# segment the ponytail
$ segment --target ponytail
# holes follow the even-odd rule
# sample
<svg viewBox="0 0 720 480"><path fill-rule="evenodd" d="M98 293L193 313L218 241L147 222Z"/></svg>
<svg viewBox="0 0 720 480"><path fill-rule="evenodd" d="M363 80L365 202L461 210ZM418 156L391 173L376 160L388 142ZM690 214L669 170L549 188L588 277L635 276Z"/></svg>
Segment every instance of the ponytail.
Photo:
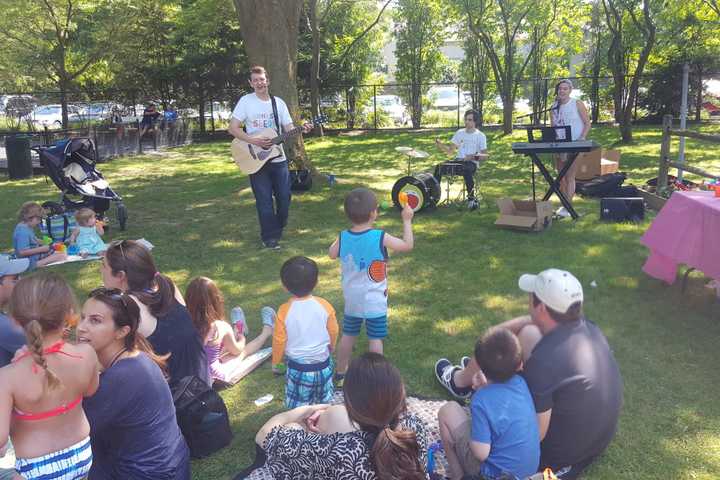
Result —
<svg viewBox="0 0 720 480"><path fill-rule="evenodd" d="M420 449L415 432L388 426L379 431L371 450L370 457L378 480L394 480L398 479L409 480L423 480L427 478L423 466L420 462Z"/></svg>
<svg viewBox="0 0 720 480"><path fill-rule="evenodd" d="M43 350L43 330L40 322L36 319L31 319L24 327L26 335L28 348L36 365L39 365L45 372L47 385L50 390L60 387L61 383L59 379L53 371L49 369Z"/></svg>
<svg viewBox="0 0 720 480"><path fill-rule="evenodd" d="M141 334L137 333L134 339L134 349L145 353L152 361L158 365L166 379L169 379L167 361L171 354L169 353L165 355L157 355L149 341Z"/></svg>
<svg viewBox="0 0 720 480"><path fill-rule="evenodd" d="M128 286L128 293L135 295L137 299L147 306L152 314L156 317L162 317L170 310L174 301L176 286L170 278L158 272L151 253L144 245L130 239L111 243L105 254L105 260L110 267L114 276L124 271Z"/></svg>

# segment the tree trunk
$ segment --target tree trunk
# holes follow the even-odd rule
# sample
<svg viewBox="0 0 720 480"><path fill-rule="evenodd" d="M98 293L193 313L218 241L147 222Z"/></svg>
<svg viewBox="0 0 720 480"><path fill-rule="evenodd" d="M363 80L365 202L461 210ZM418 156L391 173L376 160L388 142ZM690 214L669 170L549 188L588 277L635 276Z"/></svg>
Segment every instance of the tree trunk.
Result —
<svg viewBox="0 0 720 480"><path fill-rule="evenodd" d="M310 90L311 112L312 116L316 117L320 115L320 107L319 103L320 97L320 28L317 17L317 0L308 0L309 20L312 33L312 50L310 80ZM323 129L322 125L316 125L315 132L323 137Z"/></svg>
<svg viewBox="0 0 720 480"><path fill-rule="evenodd" d="M299 22L303 4L303 0L234 0L240 23L240 28L250 65L261 65L267 70L272 94L281 98L285 101L293 118L298 123L300 119L296 78ZM285 142L287 158L309 169L315 170L305 153L302 136L297 136Z"/></svg>
<svg viewBox="0 0 720 480"><path fill-rule="evenodd" d="M622 117L619 123L619 127L623 144L624 143L628 143L633 141L632 124L632 104L623 111Z"/></svg>
<svg viewBox="0 0 720 480"><path fill-rule="evenodd" d="M69 126L69 121L67 101L67 97L68 83L66 79L61 79L59 83L60 93L60 98L62 121L62 127L65 131Z"/></svg>
<svg viewBox="0 0 720 480"><path fill-rule="evenodd" d="M420 83L413 83L411 86L411 93L412 113L411 118L413 126L416 129L421 128L422 118L422 102L421 87Z"/></svg>
<svg viewBox="0 0 720 480"><path fill-rule="evenodd" d="M702 69L699 65L697 71L696 97L695 121L700 123L701 117L701 112L703 96L702 70Z"/></svg>

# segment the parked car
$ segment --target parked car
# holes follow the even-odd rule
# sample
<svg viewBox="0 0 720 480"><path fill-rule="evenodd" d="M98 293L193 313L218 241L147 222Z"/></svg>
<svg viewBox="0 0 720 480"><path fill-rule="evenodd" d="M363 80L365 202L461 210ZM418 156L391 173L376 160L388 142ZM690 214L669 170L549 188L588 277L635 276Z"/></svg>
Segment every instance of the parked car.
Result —
<svg viewBox="0 0 720 480"><path fill-rule="evenodd" d="M334 93L328 94L321 96L320 101L320 107L325 108L345 108L345 102L344 98L342 94L338 92ZM308 99L308 104L310 103Z"/></svg>
<svg viewBox="0 0 720 480"><path fill-rule="evenodd" d="M399 96L395 95L378 95L376 98L377 109L382 111L389 115L392 120L397 124L404 125L408 123L410 118L407 112L407 109Z"/></svg>
<svg viewBox="0 0 720 480"><path fill-rule="evenodd" d="M227 106L226 102L214 101L212 104L212 116L216 122L221 120L226 121L230 119L232 112ZM205 110L204 115L207 120L211 117L211 112L210 103L208 102L205 106Z"/></svg>
<svg viewBox="0 0 720 480"><path fill-rule="evenodd" d="M32 112L31 119L35 127L62 128L62 108L60 104L52 104L50 105L44 105L36 107ZM82 121L82 116L80 107L68 103L67 107L69 124L70 123Z"/></svg>
<svg viewBox="0 0 720 480"><path fill-rule="evenodd" d="M461 90L458 102L458 91L457 87L451 86L432 86L428 91L427 96L430 100L431 108L443 110L466 110L470 108L472 104L471 99L470 92Z"/></svg>
<svg viewBox="0 0 720 480"><path fill-rule="evenodd" d="M123 109L122 105L112 102L98 102L94 103L91 103L87 105L82 109L81 114L84 119L89 120L103 121L110 118L113 110L122 111Z"/></svg>

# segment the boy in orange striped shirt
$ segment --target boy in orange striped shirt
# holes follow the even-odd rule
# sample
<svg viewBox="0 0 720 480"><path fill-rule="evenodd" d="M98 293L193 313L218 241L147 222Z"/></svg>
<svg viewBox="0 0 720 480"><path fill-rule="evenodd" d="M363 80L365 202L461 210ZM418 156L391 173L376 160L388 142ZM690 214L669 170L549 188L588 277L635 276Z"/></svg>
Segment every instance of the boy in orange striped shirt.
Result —
<svg viewBox="0 0 720 480"><path fill-rule="evenodd" d="M289 408L318 403L329 403L334 395L333 378L333 366L331 356L336 342L339 329L334 309L325 299L311 295L318 281L318 267L314 261L306 257L296 256L286 261L281 268L281 280L284 287L292 296L289 301L282 305L278 312L273 332L272 347L272 365L276 366L286 357L286 377L285 406Z"/></svg>

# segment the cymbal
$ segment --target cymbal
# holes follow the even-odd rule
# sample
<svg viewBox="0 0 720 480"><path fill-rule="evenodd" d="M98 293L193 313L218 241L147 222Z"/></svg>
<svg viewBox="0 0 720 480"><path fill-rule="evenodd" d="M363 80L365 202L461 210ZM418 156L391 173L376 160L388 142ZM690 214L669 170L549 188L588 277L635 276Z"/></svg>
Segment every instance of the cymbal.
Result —
<svg viewBox="0 0 720 480"><path fill-rule="evenodd" d="M413 148L412 147L402 146L397 146L399 147L395 147L395 150L401 153L407 153L413 150Z"/></svg>
<svg viewBox="0 0 720 480"><path fill-rule="evenodd" d="M414 150L414 149L408 152L407 151L407 155L415 158L426 158L430 156L427 152L420 150Z"/></svg>

